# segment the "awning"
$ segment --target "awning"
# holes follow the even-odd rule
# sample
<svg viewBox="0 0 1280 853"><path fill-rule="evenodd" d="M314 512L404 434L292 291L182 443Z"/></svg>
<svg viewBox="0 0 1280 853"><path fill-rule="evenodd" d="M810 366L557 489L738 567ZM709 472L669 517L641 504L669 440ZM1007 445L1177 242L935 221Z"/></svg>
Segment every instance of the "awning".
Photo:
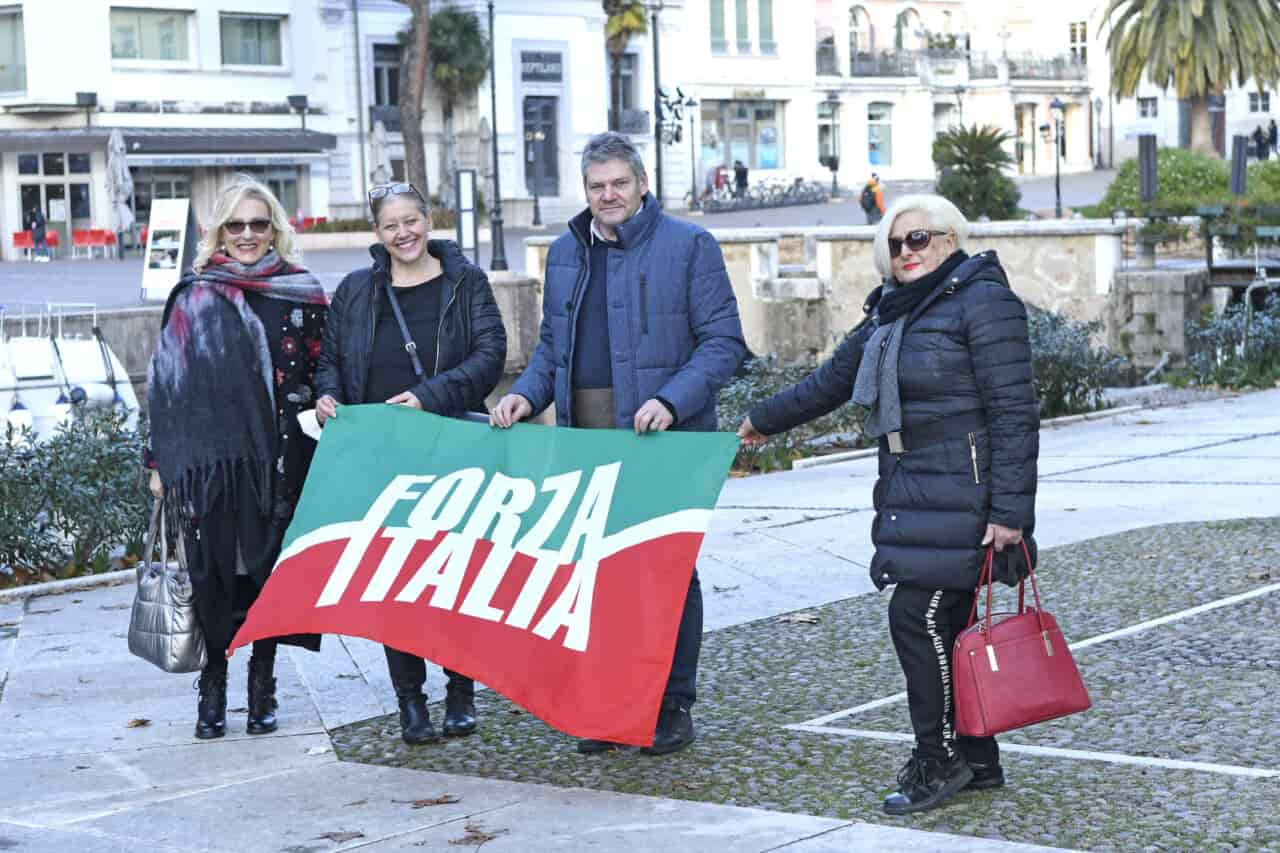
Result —
<svg viewBox="0 0 1280 853"><path fill-rule="evenodd" d="M300 129L216 128L134 128L122 127L128 155L197 154L225 155L248 154L318 154L337 148L337 138L332 134ZM0 130L0 151L30 153L53 151L81 153L105 150L112 127L100 127L41 130Z"/></svg>

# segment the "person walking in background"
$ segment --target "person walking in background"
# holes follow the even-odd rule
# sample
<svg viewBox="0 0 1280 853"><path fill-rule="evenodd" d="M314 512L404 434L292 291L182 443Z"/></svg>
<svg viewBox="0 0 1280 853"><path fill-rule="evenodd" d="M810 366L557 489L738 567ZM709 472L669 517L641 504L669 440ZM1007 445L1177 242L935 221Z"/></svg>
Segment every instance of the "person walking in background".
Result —
<svg viewBox="0 0 1280 853"><path fill-rule="evenodd" d="M866 215L866 224L877 224L881 221L885 208L885 203L883 191L876 173L872 173L867 182L864 186L860 198L860 204Z"/></svg>
<svg viewBox="0 0 1280 853"><path fill-rule="evenodd" d="M412 184L397 182L374 187L368 194L378 242L370 247L373 263L346 276L334 294L317 373L317 420L322 424L338 415L340 404L390 403L447 416L486 412L485 399L501 378L507 350L505 327L485 273L466 258L454 241L428 239L432 216L427 200ZM411 745L435 742L439 737L430 719L425 694L426 668L424 658L384 645L388 668L399 705L402 740ZM476 729L473 679L449 669L442 733L447 737L470 735Z"/></svg>
<svg viewBox="0 0 1280 853"><path fill-rule="evenodd" d="M904 675L916 746L897 778L898 789L883 802L885 812L897 815L934 809L962 789L991 789L1005 784L996 739L956 736L950 655L957 635L966 627L987 545L996 550L995 577L1013 585L1028 571L1020 544L1025 536L1032 559L1038 449L1039 409L1032 380L1027 313L992 251L969 256L963 250L969 226L954 204L935 194L899 198L879 227L874 242L875 263L885 282L866 301L868 316L826 362L802 381L753 406L737 433L751 446L829 412L850 400L869 409L863 432L879 439L879 476L872 493L876 513L871 530L875 551L869 570L877 589L896 584L889 606L889 629Z"/></svg>
<svg viewBox="0 0 1280 853"><path fill-rule="evenodd" d="M194 264L172 291L164 310L161 334L149 370L151 490L166 499L181 522L197 614L205 638L208 662L198 679L197 739L219 738L226 733L227 648L274 567L316 445L303 434L296 415L313 401L313 382L327 310L326 294L317 278L297 263L293 230L280 203L266 187L248 176L238 176L215 197L211 222L199 243ZM277 641L319 650L318 635L255 640L249 664L247 733L264 735L277 729L275 662Z"/></svg>
<svg viewBox="0 0 1280 853"><path fill-rule="evenodd" d="M744 198L748 189L749 179L749 171L747 166L740 160L734 160L734 198Z"/></svg>
<svg viewBox="0 0 1280 853"><path fill-rule="evenodd" d="M1275 118L1271 118L1268 127L1268 137L1269 147L1272 153L1277 153L1277 146L1280 145L1280 128L1278 128Z"/></svg>
<svg viewBox="0 0 1280 853"><path fill-rule="evenodd" d="M504 428L543 411L554 402L558 426L596 429L631 429L640 434L667 430L716 431L716 394L733 376L747 353L735 298L718 243L704 228L666 215L648 191L647 174L639 152L627 137L608 131L589 139L582 156L582 173L589 207L569 222L569 232L555 241L548 254L540 339L528 367L491 412L491 424ZM655 755L673 752L691 744L695 736L691 715L702 634L703 601L696 568L686 596L669 676L652 745L641 751ZM582 739L577 751L590 754L612 750L617 744Z"/></svg>
<svg viewBox="0 0 1280 853"><path fill-rule="evenodd" d="M1269 135L1260 123L1256 128L1252 135L1256 156L1259 161L1265 161L1269 159L1270 147Z"/></svg>
<svg viewBox="0 0 1280 853"><path fill-rule="evenodd" d="M37 262L47 262L51 260L47 239L47 221L38 203L27 211L24 217L24 229L31 231L33 244L33 260Z"/></svg>

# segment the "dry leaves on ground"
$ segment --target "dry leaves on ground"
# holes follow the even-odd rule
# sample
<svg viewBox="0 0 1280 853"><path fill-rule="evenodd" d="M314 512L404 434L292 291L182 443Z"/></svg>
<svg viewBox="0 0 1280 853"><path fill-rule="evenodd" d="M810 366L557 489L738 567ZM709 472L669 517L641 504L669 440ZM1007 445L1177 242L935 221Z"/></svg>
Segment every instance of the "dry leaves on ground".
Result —
<svg viewBox="0 0 1280 853"><path fill-rule="evenodd" d="M415 809L434 806L453 804L460 803L460 798L447 793L435 798L427 798L412 800L392 800L393 803L404 804L409 804Z"/></svg>
<svg viewBox="0 0 1280 853"><path fill-rule="evenodd" d="M482 845L498 837L509 830L502 829L487 833L479 824L469 822L464 825L465 835L459 838L450 840L449 844L458 846L471 845Z"/></svg>
<svg viewBox="0 0 1280 853"><path fill-rule="evenodd" d="M149 726L151 721L145 718L135 718L130 720L126 724L126 728L139 728Z"/></svg>
<svg viewBox="0 0 1280 853"><path fill-rule="evenodd" d="M783 615L777 618L777 623L798 624L817 624L820 620L817 614L809 612L797 612Z"/></svg>
<svg viewBox="0 0 1280 853"><path fill-rule="evenodd" d="M333 832L327 832L316 836L314 840L328 840L337 843L341 843L365 837L364 833L360 832L351 832L335 831Z"/></svg>
<svg viewBox="0 0 1280 853"><path fill-rule="evenodd" d="M1258 570L1249 572L1247 576L1248 580L1261 581L1271 580L1273 572L1269 570Z"/></svg>

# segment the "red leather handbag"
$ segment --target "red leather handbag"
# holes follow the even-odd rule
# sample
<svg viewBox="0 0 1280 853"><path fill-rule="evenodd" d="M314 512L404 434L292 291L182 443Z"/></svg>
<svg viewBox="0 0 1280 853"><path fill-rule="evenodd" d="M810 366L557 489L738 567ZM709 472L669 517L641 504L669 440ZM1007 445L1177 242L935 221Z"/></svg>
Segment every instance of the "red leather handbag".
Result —
<svg viewBox="0 0 1280 853"><path fill-rule="evenodd" d="M953 657L953 677L957 733L968 736L985 737L1087 710L1092 705L1077 667L1053 616L1042 608L1033 569L1019 585L1018 613L992 614L992 572L995 549L989 548L983 565L968 628L956 638ZM984 619L977 619L978 598L983 584L987 585L987 607ZM1025 607L1024 591L1029 578L1035 607ZM1032 562L1024 542L1023 547L1029 570Z"/></svg>

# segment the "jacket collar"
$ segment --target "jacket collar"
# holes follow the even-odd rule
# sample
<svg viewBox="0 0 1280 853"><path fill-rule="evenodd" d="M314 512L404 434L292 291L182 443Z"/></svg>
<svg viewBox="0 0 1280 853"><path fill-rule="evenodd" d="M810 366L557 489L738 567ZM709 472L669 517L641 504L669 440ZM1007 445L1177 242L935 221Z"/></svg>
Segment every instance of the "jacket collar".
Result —
<svg viewBox="0 0 1280 853"><path fill-rule="evenodd" d="M466 266L469 262L455 242L447 240L427 240L427 251L441 262L445 277L456 286L463 279ZM370 245L369 252L373 259L374 270L381 273L389 282L391 273L391 260L389 252L380 242Z"/></svg>
<svg viewBox="0 0 1280 853"><path fill-rule="evenodd" d="M661 215L662 211L660 203L650 193L646 193L642 200L642 205L639 211L630 219L615 228L618 246L625 250L637 245L649 236ZM582 245L589 248L592 241L591 227L592 223L592 215L589 206L569 221L570 230Z"/></svg>

